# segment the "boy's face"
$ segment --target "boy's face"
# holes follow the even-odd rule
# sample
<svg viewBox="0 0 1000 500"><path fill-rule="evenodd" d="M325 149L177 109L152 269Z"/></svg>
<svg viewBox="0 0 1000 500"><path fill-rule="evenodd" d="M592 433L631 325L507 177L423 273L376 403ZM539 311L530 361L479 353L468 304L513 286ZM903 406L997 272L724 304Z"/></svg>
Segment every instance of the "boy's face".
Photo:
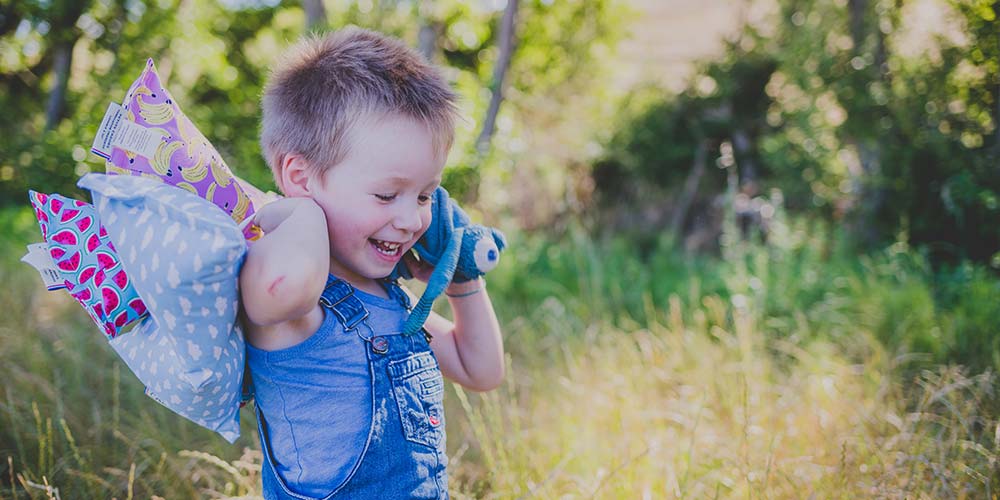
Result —
<svg viewBox="0 0 1000 500"><path fill-rule="evenodd" d="M314 179L313 199L323 210L326 216L330 241L331 273L361 287L390 274L403 255L414 245L431 223L431 195L440 183L446 155L435 148L431 132L423 125L408 117L392 114L378 119L358 120L349 144L350 148L343 161Z"/></svg>

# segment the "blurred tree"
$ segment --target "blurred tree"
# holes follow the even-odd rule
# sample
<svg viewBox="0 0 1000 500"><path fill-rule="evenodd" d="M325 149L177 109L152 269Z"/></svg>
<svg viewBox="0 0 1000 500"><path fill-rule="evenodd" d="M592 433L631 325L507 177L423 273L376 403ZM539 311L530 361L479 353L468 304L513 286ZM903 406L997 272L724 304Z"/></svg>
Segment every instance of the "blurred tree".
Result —
<svg viewBox="0 0 1000 500"><path fill-rule="evenodd" d="M678 175L692 171L691 154L699 148L703 137L689 132L713 123L717 130L704 136L731 144L742 193L751 196L777 186L791 209L832 219L849 230L855 243L866 249L899 239L928 248L933 262L940 264L967 258L1000 265L1000 228L990 222L1000 215L1000 161L998 141L1000 31L996 0L954 0L943 6L946 16L957 17L960 36L939 35L924 52L912 53L896 49L904 40L905 4L886 0L850 0L841 4L814 0L783 0L771 35L761 36L751 27L728 47L723 60L705 65L682 95L665 97L637 111L625 111L623 124L608 143L606 158L594 166L598 187L612 201L625 186L663 186L654 196L662 206L686 212L688 203L676 187ZM608 183L609 172L625 177ZM714 181L715 194L723 189ZM684 126L685 120L702 124Z"/></svg>
<svg viewBox="0 0 1000 500"><path fill-rule="evenodd" d="M498 43L499 52L493 72L493 76L489 86L491 96L481 131L476 141L476 148L480 154L484 154L488 151L495 128L495 123L500 105L503 99L504 83L516 42L515 27L519 0L508 0L502 19Z"/></svg>
<svg viewBox="0 0 1000 500"><path fill-rule="evenodd" d="M322 0L301 0L306 14L306 31L312 31L319 30L325 27L326 23L326 11Z"/></svg>
<svg viewBox="0 0 1000 500"><path fill-rule="evenodd" d="M159 1L115 0L16 0L0 3L0 104L9 118L0 123L0 204L22 204L28 188L82 195L74 187L77 177L90 170L104 170L101 161L87 151L109 101L117 101L151 56L176 100L239 175L264 188L273 188L270 173L259 154L257 142L259 96L271 62L309 27L326 30L354 24L400 37L446 67L446 74L462 96L462 114L472 119L461 122L445 180L457 196L476 199L480 175L502 176L499 163L510 164L512 136L567 112L555 106L542 108L537 102L564 101L593 78L579 69L594 60L591 47L613 39L611 0L576 2L521 1L512 4L447 0L428 2L381 1L341 2L274 0ZM475 143L488 114L496 117L491 140L492 152L479 161ZM520 11L505 24L525 36L501 51L504 11ZM491 88L500 74L506 89L503 106L490 111ZM514 122L526 124L518 130L511 127Z"/></svg>

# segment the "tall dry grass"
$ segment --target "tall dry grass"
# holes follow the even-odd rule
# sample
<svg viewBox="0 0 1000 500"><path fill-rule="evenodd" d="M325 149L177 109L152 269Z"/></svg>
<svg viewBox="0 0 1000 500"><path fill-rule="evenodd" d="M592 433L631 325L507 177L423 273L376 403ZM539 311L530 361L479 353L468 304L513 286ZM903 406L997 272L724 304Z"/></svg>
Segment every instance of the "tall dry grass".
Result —
<svg viewBox="0 0 1000 500"><path fill-rule="evenodd" d="M505 329L509 371L505 386L488 394L474 394L450 387L447 402L453 497L468 498L990 498L996 489L998 444L996 381L991 372L975 373L909 351L905 342L887 348L883 329L925 299L926 291L900 293L897 285L900 268L881 261L857 267L868 278L860 279L848 269L790 252L766 258L752 251L725 261L697 261L664 253L643 260L618 246L593 243L577 234L568 244L518 242L519 250L489 280ZM260 456L251 412L243 411L243 436L234 446L178 417L143 395L142 388L69 298L45 292L31 270L16 261L24 242L34 239L30 213L0 217L7 238L0 241L0 362L0 498L258 498ZM894 332L936 338L953 321L933 310ZM830 275L813 285L800 271L806 267ZM925 286L915 277L906 286Z"/></svg>
<svg viewBox="0 0 1000 500"><path fill-rule="evenodd" d="M459 498L990 498L997 482L998 429L992 401L995 379L990 373L970 376L957 368L944 366L901 380L899 367L907 360L892 357L861 331L857 340L871 353L863 363L848 361L833 345L817 340L804 345L785 341L769 343L750 315L709 297L694 308L706 317L734 314L731 329L683 321L678 298L646 328L624 329L605 324L592 325L575 338L563 337L529 359L513 359L508 383L501 391L476 397L455 391L463 411L449 422L462 428L452 475ZM545 328L570 321L556 299L545 303L531 327L543 329L532 335L561 337Z"/></svg>

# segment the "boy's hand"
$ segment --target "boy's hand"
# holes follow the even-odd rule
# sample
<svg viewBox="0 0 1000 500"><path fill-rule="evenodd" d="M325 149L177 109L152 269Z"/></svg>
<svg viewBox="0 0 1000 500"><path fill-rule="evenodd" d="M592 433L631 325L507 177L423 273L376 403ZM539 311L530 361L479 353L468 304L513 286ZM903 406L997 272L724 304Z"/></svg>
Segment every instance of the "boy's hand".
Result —
<svg viewBox="0 0 1000 500"><path fill-rule="evenodd" d="M311 198L297 197L291 197L289 198L282 198L269 203L260 209L255 215L255 221L260 228L266 233L271 232L283 222L300 206L304 204L316 204Z"/></svg>
<svg viewBox="0 0 1000 500"><path fill-rule="evenodd" d="M404 255L403 260L411 275L415 278L425 283L429 281L430 277L434 270L434 266L425 261L419 260L418 259L413 252L408 252Z"/></svg>

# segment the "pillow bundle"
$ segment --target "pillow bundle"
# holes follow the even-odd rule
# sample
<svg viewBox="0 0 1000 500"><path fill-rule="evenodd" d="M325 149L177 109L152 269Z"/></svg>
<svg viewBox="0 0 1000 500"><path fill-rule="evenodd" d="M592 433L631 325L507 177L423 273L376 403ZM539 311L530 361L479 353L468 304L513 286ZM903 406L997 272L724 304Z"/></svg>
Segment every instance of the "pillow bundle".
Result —
<svg viewBox="0 0 1000 500"><path fill-rule="evenodd" d="M108 338L110 344L145 386L148 395L182 416L216 432L232 443L239 435L239 413L245 358L243 333L238 324L238 277L246 251L246 241L260 236L260 229L249 223L256 207L251 197L214 148L184 114L162 84L151 59L120 105L112 104L100 128L92 151L106 159L107 174L86 174L77 185L90 191L94 205L55 194L29 193L47 249L62 283Z"/></svg>

